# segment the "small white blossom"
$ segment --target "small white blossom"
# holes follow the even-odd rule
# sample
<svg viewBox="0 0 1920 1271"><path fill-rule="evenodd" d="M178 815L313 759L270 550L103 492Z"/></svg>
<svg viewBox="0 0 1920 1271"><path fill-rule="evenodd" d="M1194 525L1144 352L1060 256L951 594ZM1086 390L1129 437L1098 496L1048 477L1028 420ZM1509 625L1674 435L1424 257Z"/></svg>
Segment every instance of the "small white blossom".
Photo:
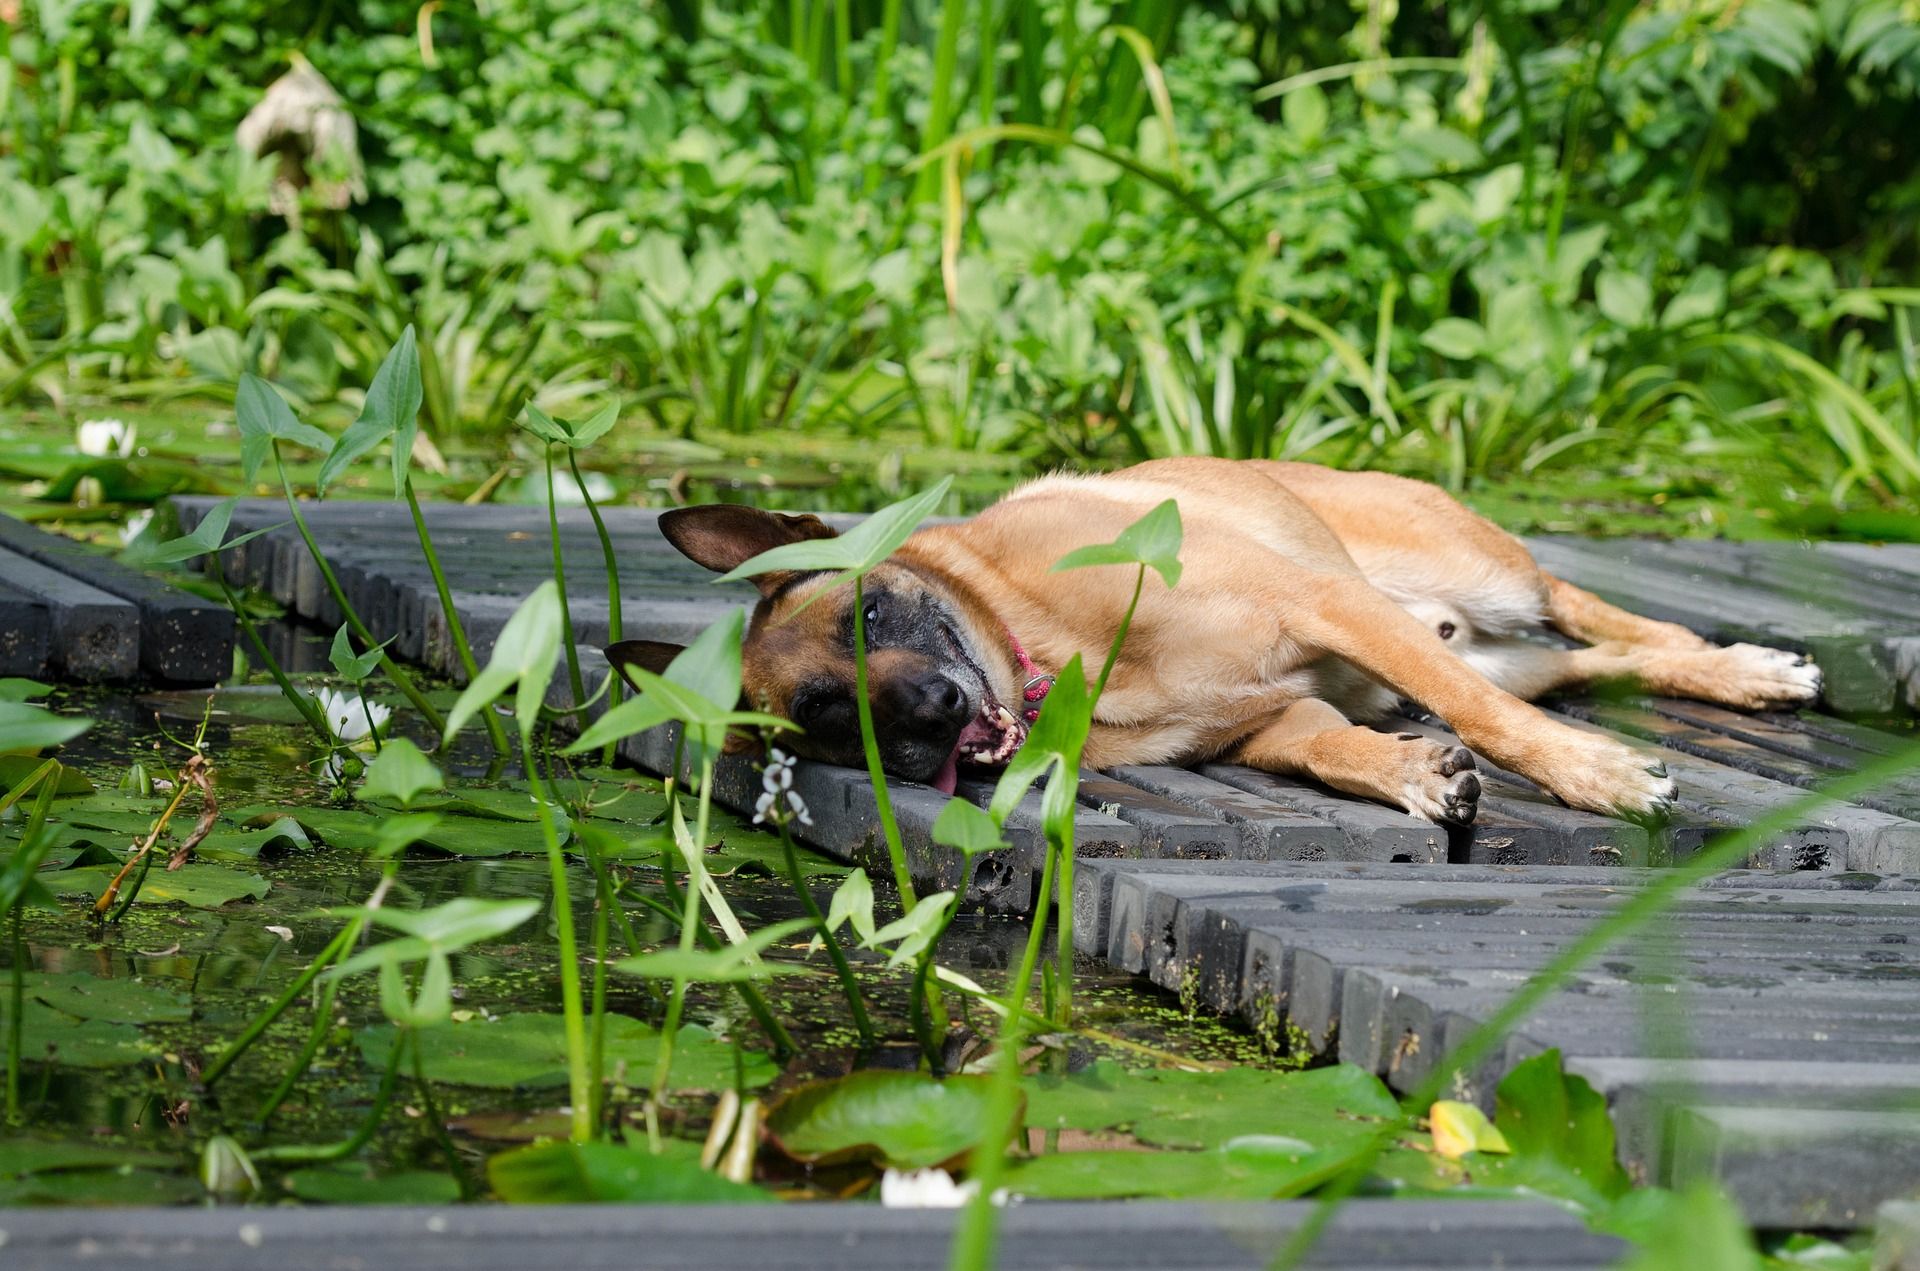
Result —
<svg viewBox="0 0 1920 1271"><path fill-rule="evenodd" d="M959 1209L979 1191L978 1182L957 1183L951 1175L938 1167L907 1171L889 1169L881 1176L880 1199L883 1207L897 1209ZM993 1204L1005 1207L1010 1196L1004 1188L993 1193Z"/></svg>
<svg viewBox="0 0 1920 1271"><path fill-rule="evenodd" d="M793 771L797 760L792 756L774 747L762 775L762 792L756 801L754 823L784 824L791 821L810 827L813 823L802 797L793 788Z"/></svg>
<svg viewBox="0 0 1920 1271"><path fill-rule="evenodd" d="M120 534L123 545L132 543L146 528L153 518L153 510L148 508L128 517L122 527Z"/></svg>
<svg viewBox="0 0 1920 1271"><path fill-rule="evenodd" d="M134 451L137 428L117 418L84 420L76 430L76 446L81 454L93 457L130 457Z"/></svg>
<svg viewBox="0 0 1920 1271"><path fill-rule="evenodd" d="M367 739L375 733L381 732L391 715L391 708L368 700L357 694L338 692L329 688L322 688L317 696L326 724L336 740L350 746Z"/></svg>

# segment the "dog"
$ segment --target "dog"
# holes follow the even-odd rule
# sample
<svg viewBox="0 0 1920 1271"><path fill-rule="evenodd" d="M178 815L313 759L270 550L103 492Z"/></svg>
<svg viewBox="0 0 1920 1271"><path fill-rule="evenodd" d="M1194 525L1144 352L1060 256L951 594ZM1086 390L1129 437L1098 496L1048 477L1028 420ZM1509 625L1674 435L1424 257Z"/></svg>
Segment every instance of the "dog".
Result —
<svg viewBox="0 0 1920 1271"><path fill-rule="evenodd" d="M1128 637L1096 710L1083 761L1094 767L1227 761L1321 783L1443 825L1470 824L1480 792L1473 751L1581 810L1657 821L1677 794L1662 763L1609 736L1558 722L1527 702L1555 690L1608 681L1747 710L1805 706L1818 698L1821 672L1803 656L1750 644L1717 647L1683 627L1634 615L1541 570L1522 543L1432 485L1396 476L1275 461L1170 457L1104 475L1050 475L1021 486L969 522L925 526L867 577L863 588L874 727L886 772L952 793L959 768L1002 766L1025 740L1048 679L1078 653L1087 669L1100 667L1136 583L1133 565L1048 572L1072 548L1107 542L1164 500L1176 499L1185 531L1177 589L1149 570ZM802 731L784 745L812 759L849 766L864 764L854 697L853 588L821 573L765 574L743 645L743 702L793 721ZM833 536L819 518L712 504L664 512L660 532L687 558L720 573L780 544ZM1446 721L1463 745L1364 726L1393 712L1403 697ZM609 660L661 670L679 647L637 640L610 647ZM1540 638L1555 631L1578 647Z"/></svg>

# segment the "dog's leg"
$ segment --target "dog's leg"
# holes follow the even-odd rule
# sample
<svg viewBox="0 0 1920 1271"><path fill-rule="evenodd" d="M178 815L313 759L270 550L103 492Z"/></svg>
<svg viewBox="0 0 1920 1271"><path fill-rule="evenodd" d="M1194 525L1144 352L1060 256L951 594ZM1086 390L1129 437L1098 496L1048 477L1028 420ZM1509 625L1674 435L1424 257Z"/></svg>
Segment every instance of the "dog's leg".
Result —
<svg viewBox="0 0 1920 1271"><path fill-rule="evenodd" d="M1676 793L1662 763L1616 740L1563 726L1491 682L1450 651L1436 634L1393 601L1360 579L1288 570L1277 582L1287 614L1284 634L1344 660L1445 719L1466 744L1503 767L1521 773L1572 806L1603 813L1651 816L1663 814Z"/></svg>
<svg viewBox="0 0 1920 1271"><path fill-rule="evenodd" d="M1614 641L1587 648L1565 649L1514 639L1477 642L1460 653L1465 661L1501 688L1527 700L1556 690L1595 683L1624 682L1656 695L1692 698L1749 710L1810 705L1818 696L1822 679L1819 670L1800 654L1748 644L1674 648Z"/></svg>
<svg viewBox="0 0 1920 1271"><path fill-rule="evenodd" d="M1388 734L1352 724L1335 707L1318 699L1303 699L1288 706L1279 716L1236 748L1233 761L1285 775L1305 775L1342 791L1400 807L1413 815L1444 824L1467 825L1474 820L1480 789L1472 754L1462 747L1445 745L1413 734Z"/></svg>
<svg viewBox="0 0 1920 1271"><path fill-rule="evenodd" d="M1648 619L1613 605L1593 594L1542 571L1541 576L1548 585L1547 621L1556 629L1573 638L1589 644L1620 642L1644 646L1688 650L1716 647L1684 626Z"/></svg>

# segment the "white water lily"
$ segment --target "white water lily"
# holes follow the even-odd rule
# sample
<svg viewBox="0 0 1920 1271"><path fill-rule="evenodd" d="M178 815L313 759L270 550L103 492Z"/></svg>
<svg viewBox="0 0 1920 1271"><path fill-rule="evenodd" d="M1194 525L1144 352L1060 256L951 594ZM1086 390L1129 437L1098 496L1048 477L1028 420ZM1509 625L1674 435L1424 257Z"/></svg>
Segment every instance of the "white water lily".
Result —
<svg viewBox="0 0 1920 1271"><path fill-rule="evenodd" d="M390 708L369 700L358 694L339 692L330 688L321 688L316 698L328 728L336 740L345 745L352 746L382 732L392 713Z"/></svg>
<svg viewBox="0 0 1920 1271"><path fill-rule="evenodd" d="M950 1209L963 1207L978 1191L978 1182L957 1183L951 1174L938 1168L905 1171L888 1168L881 1177L880 1198L883 1207L898 1209ZM998 1206L1007 1205L1010 1194L1003 1188L993 1194L993 1203Z"/></svg>
<svg viewBox="0 0 1920 1271"><path fill-rule="evenodd" d="M134 452L137 428L118 418L84 420L76 429L76 446L81 454L92 457L130 457Z"/></svg>

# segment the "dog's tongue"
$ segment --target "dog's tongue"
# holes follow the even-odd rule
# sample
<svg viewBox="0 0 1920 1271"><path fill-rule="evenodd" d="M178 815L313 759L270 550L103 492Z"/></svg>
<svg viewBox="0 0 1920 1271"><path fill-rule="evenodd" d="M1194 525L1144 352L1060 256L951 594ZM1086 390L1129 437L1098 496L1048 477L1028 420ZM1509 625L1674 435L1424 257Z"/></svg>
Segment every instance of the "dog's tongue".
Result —
<svg viewBox="0 0 1920 1271"><path fill-rule="evenodd" d="M957 766L960 749L957 744L931 780L930 784L939 791L950 796L955 793L957 785Z"/></svg>

